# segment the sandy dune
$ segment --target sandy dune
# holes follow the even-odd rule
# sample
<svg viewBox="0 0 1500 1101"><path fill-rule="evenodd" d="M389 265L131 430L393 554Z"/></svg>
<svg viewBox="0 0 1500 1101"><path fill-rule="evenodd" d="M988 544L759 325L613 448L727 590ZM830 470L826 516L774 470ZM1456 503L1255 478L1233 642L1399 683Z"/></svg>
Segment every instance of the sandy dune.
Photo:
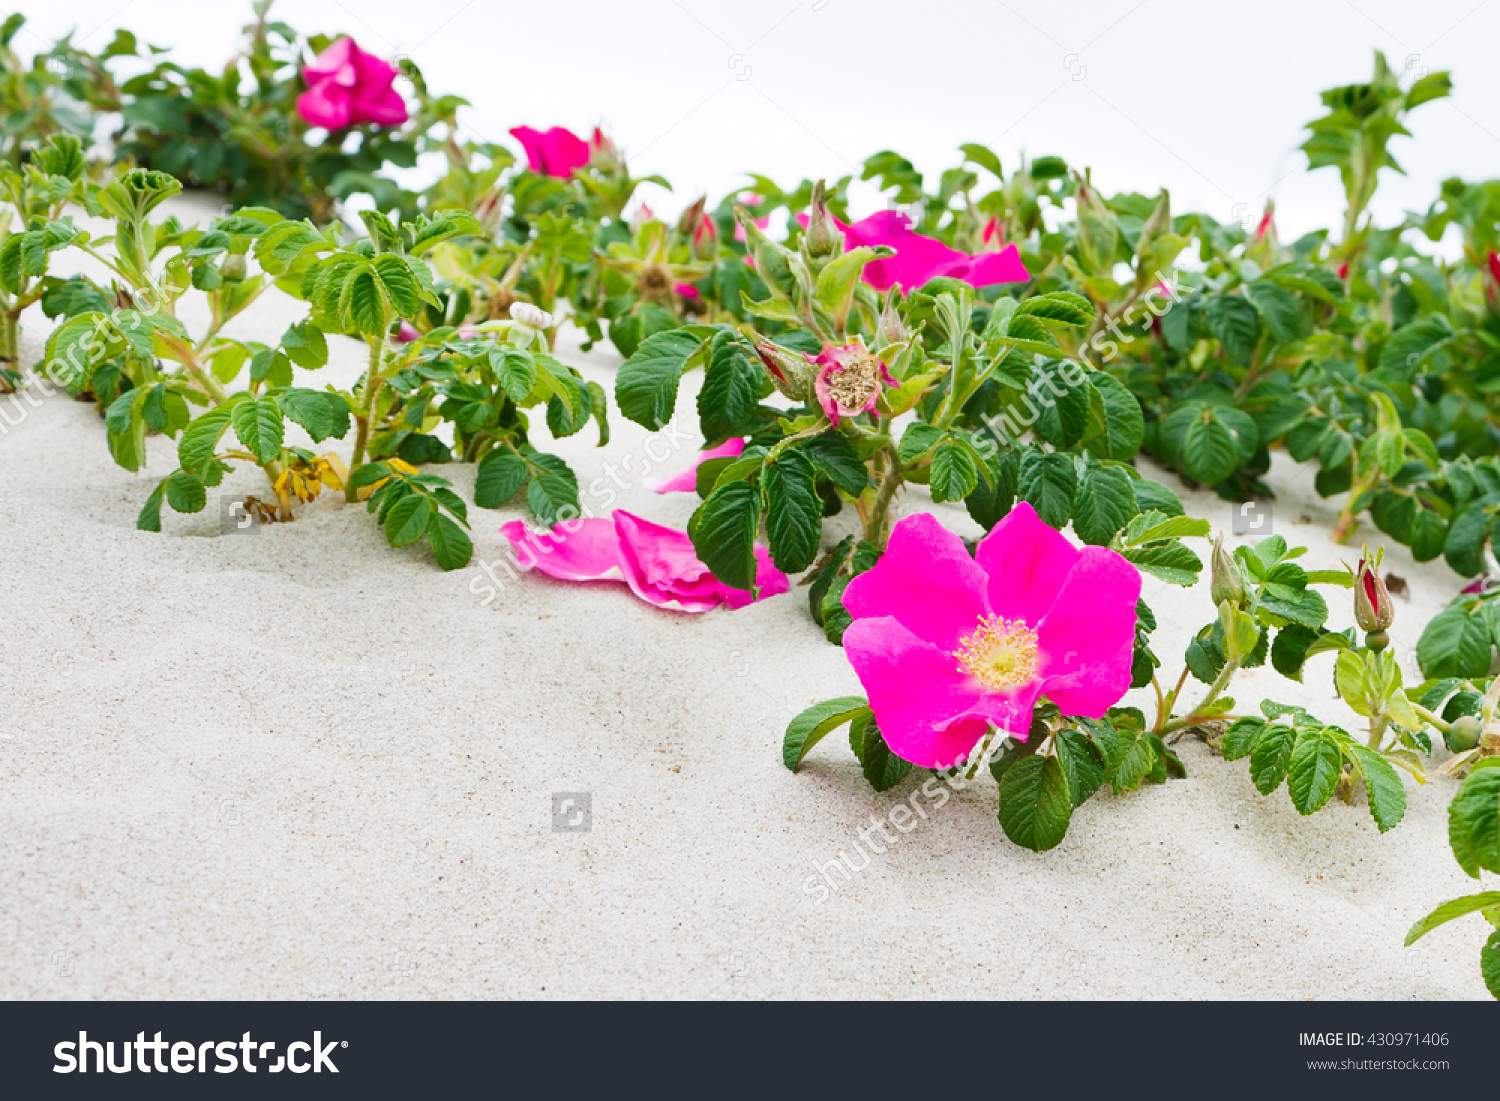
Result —
<svg viewBox="0 0 1500 1101"><path fill-rule="evenodd" d="M630 997L1481 998L1478 922L1458 921L1403 951L1403 932L1437 902L1472 888L1447 852L1445 814L1453 783L1410 784L1407 821L1382 838L1363 807L1338 804L1301 820L1283 791L1263 800L1242 763L1226 763L1194 739L1180 745L1190 778L1085 804L1060 848L1035 856L1004 840L988 779L944 806L816 905L804 883L912 789L872 795L842 737L828 738L795 776L779 762L785 722L816 699L859 691L853 672L808 618L801 590L740 611L689 617L651 609L617 585L570 586L533 575L506 581L500 523L521 513L473 509L476 563L445 576L421 547L392 551L363 508L321 500L292 524L221 535L217 501L196 517L167 513L163 535L135 532L133 519L155 480L175 467L171 441L152 439L149 471L135 477L112 464L95 408L59 397L42 400L0 439L0 830L0 995L11 998ZM614 506L682 526L695 498L651 494L642 481L683 468L697 446L688 381L676 442L613 417L614 442L597 450L591 430L556 445L587 486L615 467ZM1310 565L1329 567L1358 553L1326 541L1334 505L1313 496L1310 474L1277 456L1275 530L1311 546ZM1441 562L1418 566L1397 546L1386 563L1410 583L1391 634L1406 646L1459 586ZM1209 617L1206 584L1189 593L1147 580L1147 595L1163 624L1156 647L1175 675L1187 636ZM1332 696L1331 657L1322 656L1302 687L1261 672L1233 693L1244 702L1268 693L1355 728L1356 719ZM261 301L234 331L272 341L303 307L281 297ZM562 355L610 391L617 357L564 337ZM589 831L553 832L554 793L590 793ZM336 341L331 365L307 381L352 381L363 362L353 341ZM1228 527L1230 507L1207 493L1182 493L1190 512ZM265 492L260 471L244 466L225 482L227 496ZM978 535L963 511L942 507L945 523ZM900 502L904 513L933 507L920 488ZM442 468L468 498L472 468ZM47 322L31 317L28 349L36 356ZM1352 621L1336 597L1333 627Z"/></svg>

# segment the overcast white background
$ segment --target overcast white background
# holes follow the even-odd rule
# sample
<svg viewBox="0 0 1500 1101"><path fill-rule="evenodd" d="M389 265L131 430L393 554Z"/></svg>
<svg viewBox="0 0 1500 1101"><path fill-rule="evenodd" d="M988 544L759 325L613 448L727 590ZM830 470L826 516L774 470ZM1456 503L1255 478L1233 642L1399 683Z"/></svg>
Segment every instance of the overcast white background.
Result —
<svg viewBox="0 0 1500 1101"><path fill-rule="evenodd" d="M1500 175L1500 0L1310 0L1228 4L1191 0L1070 0L1066 4L997 0L762 0L532 0L423 0L419 2L307 0L277 4L272 14L306 32L349 33L372 53L412 55L435 91L460 93L474 104L461 118L474 134L496 141L517 124L604 127L626 151L637 174L659 172L677 184L675 198L649 196L660 214L706 192L716 198L756 170L789 184L803 177L849 175L870 152L892 147L932 174L956 162L960 142L983 141L1012 166L1018 153L1060 155L1076 166L1090 166L1105 191L1171 188L1174 210L1201 209L1224 221L1274 195L1284 238L1337 220L1342 205L1336 172L1303 173L1301 126L1319 112L1319 89L1368 78L1375 47L1398 69L1452 69L1455 95L1414 112L1411 137L1391 145L1409 176L1387 178L1373 206L1383 220L1426 205L1448 175L1479 179ZM30 24L16 44L24 54L69 29L95 50L121 25L187 63L218 67L234 47L250 3L171 0L53 0L19 4Z"/></svg>

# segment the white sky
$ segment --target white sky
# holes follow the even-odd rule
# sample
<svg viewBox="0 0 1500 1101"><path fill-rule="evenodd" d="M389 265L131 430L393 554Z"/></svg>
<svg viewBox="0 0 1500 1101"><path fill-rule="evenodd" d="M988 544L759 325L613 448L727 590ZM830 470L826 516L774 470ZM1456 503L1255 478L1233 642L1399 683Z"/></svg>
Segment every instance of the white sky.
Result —
<svg viewBox="0 0 1500 1101"><path fill-rule="evenodd" d="M474 104L462 118L476 135L501 141L511 125L605 127L627 153L637 174L659 172L677 184L676 197L646 196L659 213L668 213L705 191L716 198L756 170L789 184L803 177L847 175L871 152L892 147L933 175L956 162L960 142L983 141L1011 165L1020 149L1094 167L1095 181L1107 191L1172 189L1174 211L1201 209L1224 221L1275 196L1283 239L1337 220L1342 202L1335 172L1303 173L1300 126L1318 112L1317 90L1369 77L1372 48L1383 48L1394 68L1453 70L1455 96L1415 111L1412 139L1395 139L1391 148L1410 176L1387 178L1374 205L1386 219L1427 205L1443 177L1500 177L1500 0L1276 0L1236 4L1194 0L931 0L923 4L878 0L531 0L405 0L283 0L272 13L305 31L348 32L373 53L412 55L435 91L460 93ZM186 62L218 67L248 16L249 3L170 0L21 0L31 29L47 39L74 28L95 49L122 25ZM28 53L39 41L23 34L17 47Z"/></svg>

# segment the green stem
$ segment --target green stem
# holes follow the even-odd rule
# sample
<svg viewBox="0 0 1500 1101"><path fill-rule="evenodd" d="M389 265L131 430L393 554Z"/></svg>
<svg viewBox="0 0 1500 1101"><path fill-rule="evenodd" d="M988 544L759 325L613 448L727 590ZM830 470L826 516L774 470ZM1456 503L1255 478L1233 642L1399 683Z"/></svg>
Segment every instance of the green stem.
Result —
<svg viewBox="0 0 1500 1101"><path fill-rule="evenodd" d="M1421 718L1444 734L1449 732L1451 725L1433 712L1420 705L1412 703L1411 708Z"/></svg>
<svg viewBox="0 0 1500 1101"><path fill-rule="evenodd" d="M379 391L383 380L379 372L383 340L371 339L370 344L370 355L364 385L363 411L357 418L357 433L350 466L351 475L363 464L369 437L370 427L374 419ZM351 477L350 483L346 488L346 501L353 503L359 499Z"/></svg>
<svg viewBox="0 0 1500 1101"><path fill-rule="evenodd" d="M889 533L889 509L895 494L904 480L904 473L899 453L894 443L887 439L884 451L890 464L880 485L868 520L865 525L864 539L883 551Z"/></svg>
<svg viewBox="0 0 1500 1101"><path fill-rule="evenodd" d="M1215 702L1222 693L1239 666L1238 661L1228 661L1209 689L1203 701L1183 718L1170 720L1161 727L1159 733L1165 734L1190 727L1198 723L1203 712Z"/></svg>

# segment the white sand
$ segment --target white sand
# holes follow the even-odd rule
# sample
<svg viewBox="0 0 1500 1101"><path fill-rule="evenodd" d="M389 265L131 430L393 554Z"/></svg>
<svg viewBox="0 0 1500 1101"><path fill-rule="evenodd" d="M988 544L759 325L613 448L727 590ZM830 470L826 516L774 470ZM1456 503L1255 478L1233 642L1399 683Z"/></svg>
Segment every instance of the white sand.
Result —
<svg viewBox="0 0 1500 1101"><path fill-rule="evenodd" d="M1363 807L1337 804L1303 820L1283 792L1262 799L1242 762L1226 763L1194 738L1179 744L1190 778L1086 803L1057 850L1031 855L1003 838L988 778L947 804L816 907L803 882L914 788L871 794L841 733L823 742L796 776L780 764L785 723L812 701L860 690L849 665L807 617L804 589L743 610L692 617L653 610L616 585L578 586L525 575L485 607L479 561L501 562L507 545L496 529L520 510L472 511L477 563L445 576L422 547L392 551L363 508L320 500L292 523L221 537L215 500L197 517L165 512L163 535L134 531L134 516L156 480L176 466L171 441L151 439L149 471L135 477L113 465L94 406L49 398L0 438L0 827L0 995L10 998L647 997L1479 998L1480 922L1462 919L1403 951L1404 931L1440 900L1477 888L1454 865L1444 835L1452 780L1409 786L1406 822L1382 838ZM614 414L612 446L596 450L592 430L555 445L586 485L633 454L616 506L683 526L696 498L650 494L641 479L685 466L696 436L647 471L646 433ZM1276 457L1276 530L1312 546L1308 563L1327 568L1358 553L1326 541L1334 508L1311 493L1311 472ZM1411 585L1391 634L1407 647L1459 585L1442 562L1417 565L1397 546L1386 562ZM1261 671L1233 692L1246 706L1264 693L1359 729L1331 691L1331 657L1320 657L1302 687ZM1146 580L1161 626L1155 647L1174 677L1189 633L1208 619L1206 585L1187 593ZM272 342L303 306L268 296L233 331ZM552 832L554 792L592 792L591 832ZM570 335L561 354L612 393L613 352L581 353ZM359 345L337 339L333 364L307 382L352 381L363 364ZM1227 527L1230 507L1207 493L1182 493L1189 511ZM264 495L263 475L243 465L223 489ZM469 497L472 467L438 467ZM27 348L36 357L47 322L28 317ZM946 523L977 535L962 509L940 508ZM691 427L696 377L684 386L681 422ZM905 513L932 507L919 488L900 502ZM1333 627L1352 618L1336 596Z"/></svg>

